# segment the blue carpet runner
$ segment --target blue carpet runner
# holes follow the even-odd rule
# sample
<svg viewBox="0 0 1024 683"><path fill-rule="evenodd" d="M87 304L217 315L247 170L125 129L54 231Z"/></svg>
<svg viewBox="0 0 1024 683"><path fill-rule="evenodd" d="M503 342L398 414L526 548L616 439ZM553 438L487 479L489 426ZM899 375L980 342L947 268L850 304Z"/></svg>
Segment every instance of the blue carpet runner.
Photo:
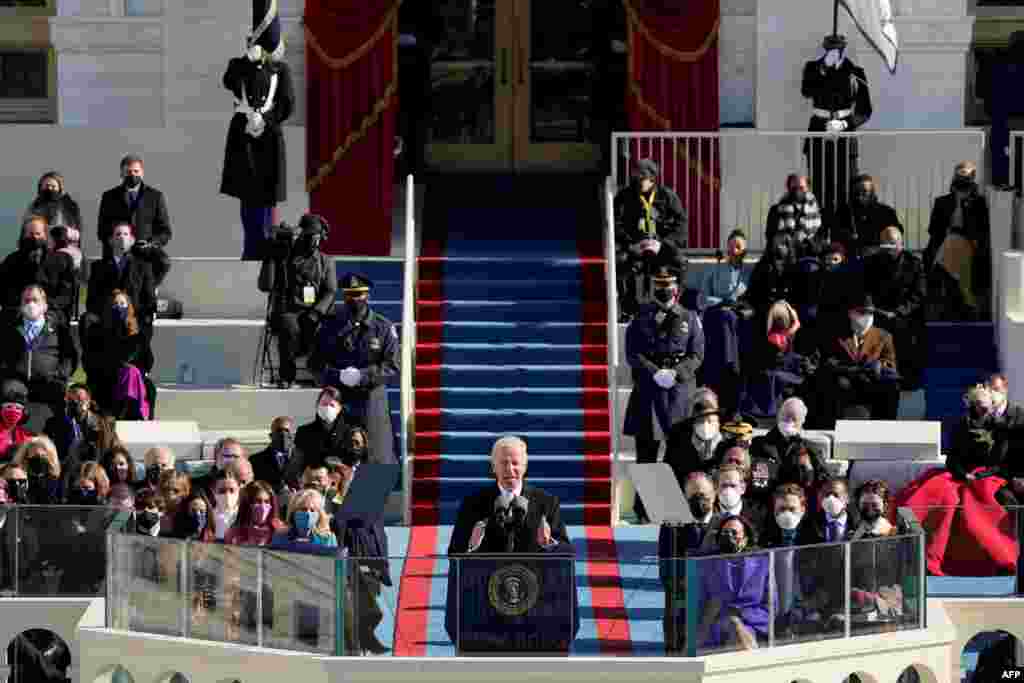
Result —
<svg viewBox="0 0 1024 683"><path fill-rule="evenodd" d="M490 447L498 437L512 432L526 439L529 452L528 480L560 498L564 521L585 530L576 543L599 617L594 628L602 652L621 651L630 641L617 562L599 561L617 556L611 525L611 464L607 375L607 325L598 177L489 176L442 177L427 185L417 298L416 413L412 494L413 529L409 543L410 558L402 575L400 617L396 625L396 654L411 656L425 654L432 602L447 563L428 557L446 551L438 527L453 523L460 500L479 487L493 484L489 462Z"/></svg>

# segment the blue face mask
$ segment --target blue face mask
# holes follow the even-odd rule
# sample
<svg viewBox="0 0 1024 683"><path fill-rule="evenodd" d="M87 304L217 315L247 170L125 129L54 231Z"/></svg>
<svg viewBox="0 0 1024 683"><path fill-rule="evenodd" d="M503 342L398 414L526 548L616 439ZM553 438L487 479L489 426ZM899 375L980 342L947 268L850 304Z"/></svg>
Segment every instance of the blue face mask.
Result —
<svg viewBox="0 0 1024 683"><path fill-rule="evenodd" d="M197 535L203 531L207 525L207 512L192 512L191 515L193 522L195 525L195 532Z"/></svg>
<svg viewBox="0 0 1024 683"><path fill-rule="evenodd" d="M309 535L317 518L317 513L310 511L297 511L294 515L294 525L297 532L301 535Z"/></svg>
<svg viewBox="0 0 1024 683"><path fill-rule="evenodd" d="M114 319L117 321L123 321L126 319L128 312L128 307L126 306L114 305L112 309Z"/></svg>

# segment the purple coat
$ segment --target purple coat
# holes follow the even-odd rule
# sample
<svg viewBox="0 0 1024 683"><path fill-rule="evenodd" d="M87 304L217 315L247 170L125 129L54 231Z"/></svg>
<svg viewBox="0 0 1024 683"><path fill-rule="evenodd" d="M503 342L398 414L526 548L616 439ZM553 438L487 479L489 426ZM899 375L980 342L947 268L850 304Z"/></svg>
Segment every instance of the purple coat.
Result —
<svg viewBox="0 0 1024 683"><path fill-rule="evenodd" d="M759 635L767 636L769 620L769 557L765 554L737 558L736 560L712 559L701 562L702 597L705 605L711 599L718 599L723 604L718 620L710 626L707 638L701 647L721 647L732 638L725 635L732 630L728 622L731 612L737 612L745 625ZM737 563L740 567L738 583L734 575L734 567Z"/></svg>

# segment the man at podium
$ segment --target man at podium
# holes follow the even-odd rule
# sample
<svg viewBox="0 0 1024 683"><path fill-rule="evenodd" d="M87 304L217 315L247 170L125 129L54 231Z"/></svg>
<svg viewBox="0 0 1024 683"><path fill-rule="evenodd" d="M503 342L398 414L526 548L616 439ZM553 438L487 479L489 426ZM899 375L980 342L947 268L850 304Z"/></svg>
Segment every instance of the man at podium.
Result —
<svg viewBox="0 0 1024 683"><path fill-rule="evenodd" d="M505 436L496 441L491 450L491 464L497 487L488 486L464 499L459 509L448 551L449 555L465 553L544 553L555 552L572 554L574 551L561 518L558 497L524 483L528 460L526 443L516 436Z"/></svg>
<svg viewBox="0 0 1024 683"><path fill-rule="evenodd" d="M575 582L575 553L561 518L558 497L524 483L527 466L527 445L521 438L505 435L492 446L491 465L497 486L487 486L462 501L448 551L450 559L445 627L460 655L565 655L579 628L579 613Z"/></svg>

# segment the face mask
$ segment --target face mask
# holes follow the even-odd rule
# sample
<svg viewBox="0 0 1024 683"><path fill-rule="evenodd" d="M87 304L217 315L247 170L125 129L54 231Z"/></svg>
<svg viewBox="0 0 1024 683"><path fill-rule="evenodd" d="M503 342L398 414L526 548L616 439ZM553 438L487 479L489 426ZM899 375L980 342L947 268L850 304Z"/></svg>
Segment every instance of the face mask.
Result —
<svg viewBox="0 0 1024 683"><path fill-rule="evenodd" d="M79 504L86 505L93 505L97 502L98 496L97 491L94 489L81 488L72 496L73 500Z"/></svg>
<svg viewBox="0 0 1024 683"><path fill-rule="evenodd" d="M872 524L878 520L882 515L884 510L883 506L880 502L878 496L872 495L869 499L867 495L861 500L860 507L861 517L867 522Z"/></svg>
<svg viewBox="0 0 1024 683"><path fill-rule="evenodd" d="M255 524L263 525L266 522L270 514L272 505L269 503L254 503L251 507L252 519Z"/></svg>
<svg viewBox="0 0 1024 683"><path fill-rule="evenodd" d="M115 480L120 483L128 481L128 467L126 463L124 464L119 464L115 466L113 471Z"/></svg>
<svg viewBox="0 0 1024 683"><path fill-rule="evenodd" d="M271 438L271 443L273 448L276 452L289 453L294 445L294 435L290 432L284 431L274 432Z"/></svg>
<svg viewBox="0 0 1024 683"><path fill-rule="evenodd" d="M73 400L66 403L66 412L67 416L80 421L87 414L88 408L87 402L81 401Z"/></svg>
<svg viewBox="0 0 1024 683"><path fill-rule="evenodd" d="M7 481L7 494L10 501L16 504L28 504L28 495L29 483L27 479L11 479Z"/></svg>
<svg viewBox="0 0 1024 683"><path fill-rule="evenodd" d="M340 408L332 404L330 405L320 405L317 409L317 415L325 424L333 424L337 418L340 412Z"/></svg>
<svg viewBox="0 0 1024 683"><path fill-rule="evenodd" d="M719 434L719 426L713 423L707 422L706 421L695 424L695 432L699 439L705 441L709 441Z"/></svg>
<svg viewBox="0 0 1024 683"><path fill-rule="evenodd" d="M1001 392L990 391L993 406L999 407L1005 404L1007 400L1007 398L1005 394Z"/></svg>
<svg viewBox="0 0 1024 683"><path fill-rule="evenodd" d="M782 530L792 530L796 529L802 519L802 514L790 511L785 511L777 514L775 518L777 523Z"/></svg>
<svg viewBox="0 0 1024 683"><path fill-rule="evenodd" d="M346 448L342 455L342 462L347 465L352 466L357 466L365 462L367 458L367 447L355 447L351 446Z"/></svg>
<svg viewBox="0 0 1024 683"><path fill-rule="evenodd" d="M154 486L160 481L161 469L159 464L154 464L147 467L146 472L147 481Z"/></svg>
<svg viewBox="0 0 1024 683"><path fill-rule="evenodd" d="M728 488L723 488L719 493L719 498L724 507L729 508L734 508L741 502L741 495L737 487L730 487Z"/></svg>
<svg viewBox="0 0 1024 683"><path fill-rule="evenodd" d="M854 332L859 335L862 335L868 331L873 325L873 314L866 314L859 316L850 316L851 325Z"/></svg>
<svg viewBox="0 0 1024 683"><path fill-rule="evenodd" d="M719 549L722 554L733 554L738 552L741 550L741 546L738 540L730 534L723 534L719 539Z"/></svg>
<svg viewBox="0 0 1024 683"><path fill-rule="evenodd" d="M155 536L159 535L159 527L160 517L159 513L147 510L137 514L136 523L137 531L141 534Z"/></svg>
<svg viewBox="0 0 1024 683"><path fill-rule="evenodd" d="M807 192L802 190L791 190L790 195L794 202L801 204L805 203L807 199Z"/></svg>
<svg viewBox="0 0 1024 683"><path fill-rule="evenodd" d="M47 242L44 240L40 240L30 237L25 237L20 242L20 246L23 251L32 252L43 249L47 246Z"/></svg>
<svg viewBox="0 0 1024 683"><path fill-rule="evenodd" d="M368 309L368 301L364 299L348 299L345 303L352 316L357 317L361 317L365 315Z"/></svg>
<svg viewBox="0 0 1024 683"><path fill-rule="evenodd" d="M5 429L11 429L20 423L24 415L24 409L21 405L13 404L8 404L0 408L0 418Z"/></svg>
<svg viewBox="0 0 1024 683"><path fill-rule="evenodd" d="M692 497L688 500L688 505L692 515L696 519L700 520L705 518L711 511L712 504L709 498L699 494Z"/></svg>
<svg viewBox="0 0 1024 683"><path fill-rule="evenodd" d="M194 528L193 533L197 535L206 529L208 516L206 512L198 512L194 511L190 513L191 522Z"/></svg>
<svg viewBox="0 0 1024 683"><path fill-rule="evenodd" d="M26 320L37 321L43 317L44 311L42 304L38 302L27 302L21 306L21 314Z"/></svg>
<svg viewBox="0 0 1024 683"><path fill-rule="evenodd" d="M956 175L952 184L955 189L962 191L966 191L972 189L975 184L971 177L968 176Z"/></svg>
<svg viewBox="0 0 1024 683"><path fill-rule="evenodd" d="M660 288L653 291L654 298L660 303L667 304L673 301L676 291L672 288Z"/></svg>
<svg viewBox="0 0 1024 683"><path fill-rule="evenodd" d="M123 182L126 188L133 189L139 186L142 182L142 178L138 176L130 175L125 177Z"/></svg>
<svg viewBox="0 0 1024 683"><path fill-rule="evenodd" d="M50 189L44 189L39 193L39 197L42 201L49 202L54 201L59 198L59 191Z"/></svg>
<svg viewBox="0 0 1024 683"><path fill-rule="evenodd" d="M834 494L830 494L822 501L822 508L828 515L834 518L842 514L842 513L845 508L845 502L839 497Z"/></svg>
<svg viewBox="0 0 1024 683"><path fill-rule="evenodd" d="M294 515L294 525L297 532L301 535L309 535L318 516L316 512L310 511L297 511Z"/></svg>
<svg viewBox="0 0 1024 683"><path fill-rule="evenodd" d="M800 429L797 423L792 420L783 420L778 422L777 426L781 434L787 438L792 438L800 434Z"/></svg>
<svg viewBox="0 0 1024 683"><path fill-rule="evenodd" d="M128 305L123 305L115 304L112 308L113 317L115 321L122 322L126 320L128 313Z"/></svg>
<svg viewBox="0 0 1024 683"><path fill-rule="evenodd" d="M216 506L219 511L228 511L236 508L238 501L238 493L215 493Z"/></svg>
<svg viewBox="0 0 1024 683"><path fill-rule="evenodd" d="M121 236L113 238L113 247L121 253L126 253L134 246L134 239L130 236Z"/></svg>
<svg viewBox="0 0 1024 683"><path fill-rule="evenodd" d="M857 203L863 206L873 204L877 198L874 192L861 190L856 193L854 197Z"/></svg>

